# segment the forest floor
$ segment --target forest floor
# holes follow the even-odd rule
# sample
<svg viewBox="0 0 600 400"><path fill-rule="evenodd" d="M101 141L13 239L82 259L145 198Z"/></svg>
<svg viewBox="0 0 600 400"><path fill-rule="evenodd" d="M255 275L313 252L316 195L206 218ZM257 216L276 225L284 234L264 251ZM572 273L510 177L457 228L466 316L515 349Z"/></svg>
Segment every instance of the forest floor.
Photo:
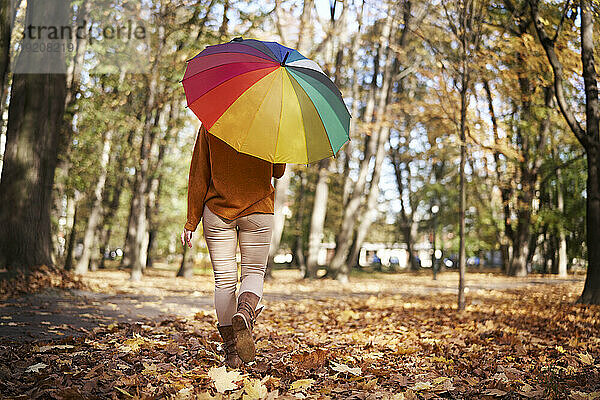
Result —
<svg viewBox="0 0 600 400"><path fill-rule="evenodd" d="M487 272L468 272L465 311L456 311L458 273L444 270L435 282L429 273L358 273L346 285L327 279L302 281L297 270L276 270L265 284L264 307L256 326L257 360L239 370L221 369L222 355L213 306L213 282L211 273L205 270L191 279L175 278L175 271L167 265L149 269L141 282L129 282L127 271L103 270L86 274L79 289L50 288L30 294L6 298L0 305L0 398L113 399L149 398L200 399L224 398L241 399L280 398L425 399L600 399L600 306L585 306L573 304L583 289L584 276L576 275L561 279L538 275L522 278L511 278Z"/></svg>

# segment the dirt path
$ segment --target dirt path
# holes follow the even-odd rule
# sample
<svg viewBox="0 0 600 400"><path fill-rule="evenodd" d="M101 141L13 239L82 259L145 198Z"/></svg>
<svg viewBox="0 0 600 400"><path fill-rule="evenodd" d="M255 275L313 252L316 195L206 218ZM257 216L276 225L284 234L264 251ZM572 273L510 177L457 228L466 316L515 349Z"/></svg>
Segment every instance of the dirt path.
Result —
<svg viewBox="0 0 600 400"><path fill-rule="evenodd" d="M173 278L170 271L155 271L145 277L144 282L134 283L127 281L125 272L103 271L92 274L87 278L95 291L49 289L39 293L10 299L0 304L0 341L46 340L85 335L95 327L116 322L134 322L148 320L160 320L173 315L191 317L198 312L213 312L212 278L208 276L199 276L187 281ZM325 300L342 296L363 297L401 296L406 298L439 294L457 294L456 274L441 274L439 279L434 281L427 275L410 276L398 274L386 276L385 279L357 278L347 285L322 280L308 283L298 279L294 272L277 272L276 279L265 284L264 302L267 306L274 303L308 299ZM484 276L471 276L467 283L467 300L469 292L502 291L529 288L533 290L540 285L567 285L580 284L583 288L584 276L573 276L563 279L541 277L509 278L480 274Z"/></svg>

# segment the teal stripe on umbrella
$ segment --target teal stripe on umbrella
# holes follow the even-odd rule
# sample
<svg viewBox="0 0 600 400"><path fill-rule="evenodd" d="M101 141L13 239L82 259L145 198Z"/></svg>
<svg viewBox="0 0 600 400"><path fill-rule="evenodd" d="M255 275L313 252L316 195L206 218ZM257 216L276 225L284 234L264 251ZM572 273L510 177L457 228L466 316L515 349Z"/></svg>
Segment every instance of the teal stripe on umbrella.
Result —
<svg viewBox="0 0 600 400"><path fill-rule="evenodd" d="M326 76L305 68L287 68L290 72L301 78L316 89L327 100L328 104L332 107L340 122L348 132L349 128L350 115L343 101L341 94L335 87L332 89L333 84ZM321 76L326 79L317 79L315 78Z"/></svg>
<svg viewBox="0 0 600 400"><path fill-rule="evenodd" d="M344 113L340 112L340 108L345 108L344 104L339 101L337 97L329 90L324 90L325 86L319 81L309 76L296 73L293 69L287 70L296 80L304 90L313 102L325 127L333 150L335 154L348 139L349 137L347 133L350 121L350 115L346 112Z"/></svg>

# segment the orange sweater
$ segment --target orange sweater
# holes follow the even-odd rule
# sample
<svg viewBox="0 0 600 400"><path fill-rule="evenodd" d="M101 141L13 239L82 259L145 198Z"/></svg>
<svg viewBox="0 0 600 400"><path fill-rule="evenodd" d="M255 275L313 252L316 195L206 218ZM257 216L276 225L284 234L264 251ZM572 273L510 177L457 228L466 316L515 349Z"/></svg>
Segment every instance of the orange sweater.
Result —
<svg viewBox="0 0 600 400"><path fill-rule="evenodd" d="M197 136L189 172L187 221L184 228L194 232L202 217L203 210L205 205L215 214L230 220L254 213L274 213L274 189L271 183L271 177L279 178L285 173L285 164L274 164L256 157L240 153L218 138L208 133L205 127L201 126Z"/></svg>

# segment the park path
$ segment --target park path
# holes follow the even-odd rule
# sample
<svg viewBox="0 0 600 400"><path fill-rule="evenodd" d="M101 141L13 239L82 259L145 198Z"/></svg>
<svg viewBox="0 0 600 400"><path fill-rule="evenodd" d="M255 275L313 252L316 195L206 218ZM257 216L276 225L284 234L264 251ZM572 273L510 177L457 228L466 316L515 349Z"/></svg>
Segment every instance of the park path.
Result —
<svg viewBox="0 0 600 400"><path fill-rule="evenodd" d="M126 281L125 275L113 276L118 272L103 272L104 275L92 275L91 282L111 282L93 290L62 290L51 288L38 293L9 299L0 304L0 341L52 340L71 336L83 336L101 324L107 325L117 322L131 323L147 319L156 321L175 316L192 317L199 312L214 312L213 305L212 281L210 277L194 277L194 281L183 282L161 273L155 276L145 277L144 283L136 285ZM425 275L403 277L400 273L383 280L364 278L353 279L351 284L345 285L330 281L321 280L308 283L288 274L282 279L276 279L265 284L264 304L305 300L323 300L345 296L361 298L388 296L414 297L457 293L456 277L443 274L435 281ZM475 291L501 291L528 288L544 285L584 284L584 276L571 276L563 279L540 277L512 278L484 276L467 279L467 293Z"/></svg>

